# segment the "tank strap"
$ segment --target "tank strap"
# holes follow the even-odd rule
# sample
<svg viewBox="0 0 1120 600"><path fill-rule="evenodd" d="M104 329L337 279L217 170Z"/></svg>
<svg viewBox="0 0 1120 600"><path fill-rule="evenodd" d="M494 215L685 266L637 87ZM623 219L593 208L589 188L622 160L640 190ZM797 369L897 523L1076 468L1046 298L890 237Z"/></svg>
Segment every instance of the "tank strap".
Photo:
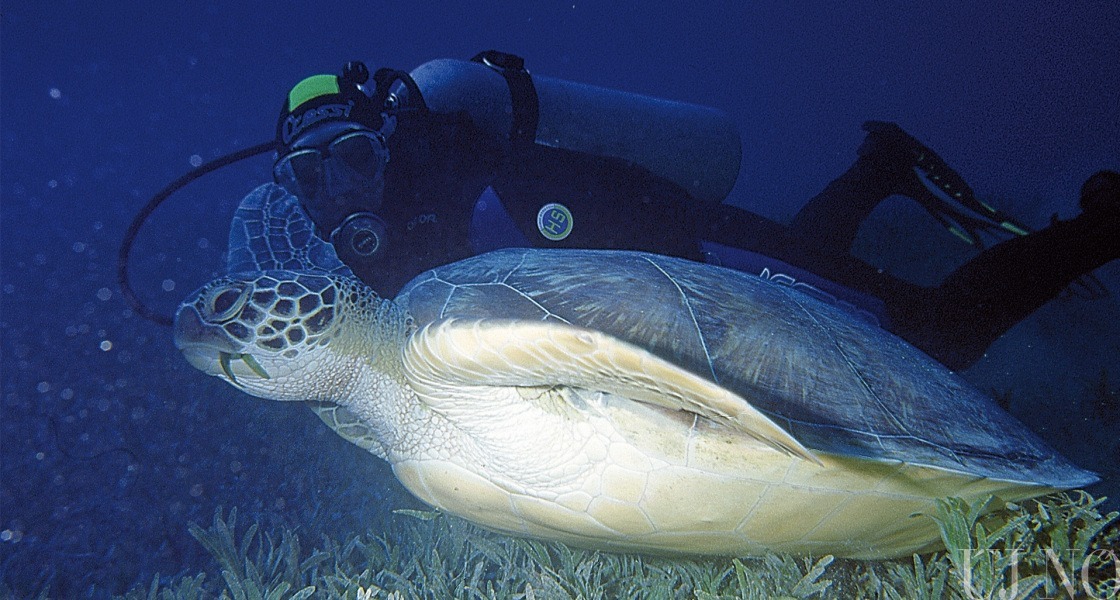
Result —
<svg viewBox="0 0 1120 600"><path fill-rule="evenodd" d="M530 74L524 67L524 59L515 55L494 50L482 51L470 60L485 65L501 74L506 81L511 95L512 123L510 139L515 149L525 148L534 143L539 123L539 99Z"/></svg>

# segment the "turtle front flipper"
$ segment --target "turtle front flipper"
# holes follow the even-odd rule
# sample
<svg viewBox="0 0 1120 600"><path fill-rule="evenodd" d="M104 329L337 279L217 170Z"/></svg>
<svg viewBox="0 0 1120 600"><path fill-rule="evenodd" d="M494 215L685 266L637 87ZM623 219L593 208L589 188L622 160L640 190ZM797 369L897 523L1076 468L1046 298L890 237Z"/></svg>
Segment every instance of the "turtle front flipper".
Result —
<svg viewBox="0 0 1120 600"><path fill-rule="evenodd" d="M819 459L787 432L739 395L673 364L643 349L603 333L561 323L494 319L468 320L445 319L429 324L413 336L402 355L408 379L423 401L438 411L443 401L455 402L457 390L463 386L506 386L529 387L562 385L601 391L669 409L687 411L729 426L784 453L820 464Z"/></svg>
<svg viewBox="0 0 1120 600"><path fill-rule="evenodd" d="M378 440L375 430L352 411L346 407L334 403L313 401L306 404L317 414L322 421L342 437L348 441L367 451L381 458L386 458L385 450Z"/></svg>

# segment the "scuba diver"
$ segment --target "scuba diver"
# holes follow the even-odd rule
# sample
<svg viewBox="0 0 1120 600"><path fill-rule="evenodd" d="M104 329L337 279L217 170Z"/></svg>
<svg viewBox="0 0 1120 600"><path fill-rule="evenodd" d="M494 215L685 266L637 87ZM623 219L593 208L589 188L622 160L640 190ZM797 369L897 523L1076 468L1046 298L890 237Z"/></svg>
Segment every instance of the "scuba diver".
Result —
<svg viewBox="0 0 1120 600"><path fill-rule="evenodd" d="M1010 217L976 199L971 189L941 158L893 123L866 122L867 137L853 166L807 203L788 226L723 203L738 175L742 148L733 123L717 110L529 75L520 57L489 50L468 61L434 60L408 73L386 68L371 74L362 62L348 62L340 75L315 75L293 86L280 113L275 140L227 158L222 164L275 148L274 180L297 197L318 231L356 275L388 297L422 271L486 251L509 246L640 250L713 263L766 276L848 304L956 371L972 365L1001 334L1076 281L1120 255L1120 174L1103 170L1084 183L1080 216L1033 233ZM963 241L982 247L981 232L1002 232L1014 237L987 249L932 288L909 283L854 258L850 251L860 224L881 201L894 194L912 198ZM127 298L134 299L126 284L127 247L122 247L120 276Z"/></svg>

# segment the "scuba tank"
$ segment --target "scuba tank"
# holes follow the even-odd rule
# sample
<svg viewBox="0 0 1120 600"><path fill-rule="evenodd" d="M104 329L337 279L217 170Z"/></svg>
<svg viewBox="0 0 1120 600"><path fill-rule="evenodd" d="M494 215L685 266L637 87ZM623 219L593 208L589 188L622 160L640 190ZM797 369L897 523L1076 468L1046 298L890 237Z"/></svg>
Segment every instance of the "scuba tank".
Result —
<svg viewBox="0 0 1120 600"><path fill-rule="evenodd" d="M491 134L508 138L514 145L528 143L628 161L678 185L700 201L719 203L727 197L738 176L741 160L741 142L734 122L720 110L541 76L529 76L520 57L493 51L483 52L470 61L438 59L424 63L410 72L428 110L438 113L465 112L477 127Z"/></svg>

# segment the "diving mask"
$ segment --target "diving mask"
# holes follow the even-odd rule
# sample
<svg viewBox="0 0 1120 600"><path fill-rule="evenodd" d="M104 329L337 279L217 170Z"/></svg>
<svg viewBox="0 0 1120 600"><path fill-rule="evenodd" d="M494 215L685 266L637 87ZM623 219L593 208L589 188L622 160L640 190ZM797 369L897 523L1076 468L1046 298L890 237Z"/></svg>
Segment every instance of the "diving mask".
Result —
<svg viewBox="0 0 1120 600"><path fill-rule="evenodd" d="M293 143L290 150L276 161L273 171L275 181L300 199L302 206L328 240L350 215L377 209L381 203L384 184L384 170L389 157L384 137L378 132L352 126L337 131L339 124L324 125L325 131L313 131L314 139L305 136ZM315 138L328 140L320 143L313 143Z"/></svg>

